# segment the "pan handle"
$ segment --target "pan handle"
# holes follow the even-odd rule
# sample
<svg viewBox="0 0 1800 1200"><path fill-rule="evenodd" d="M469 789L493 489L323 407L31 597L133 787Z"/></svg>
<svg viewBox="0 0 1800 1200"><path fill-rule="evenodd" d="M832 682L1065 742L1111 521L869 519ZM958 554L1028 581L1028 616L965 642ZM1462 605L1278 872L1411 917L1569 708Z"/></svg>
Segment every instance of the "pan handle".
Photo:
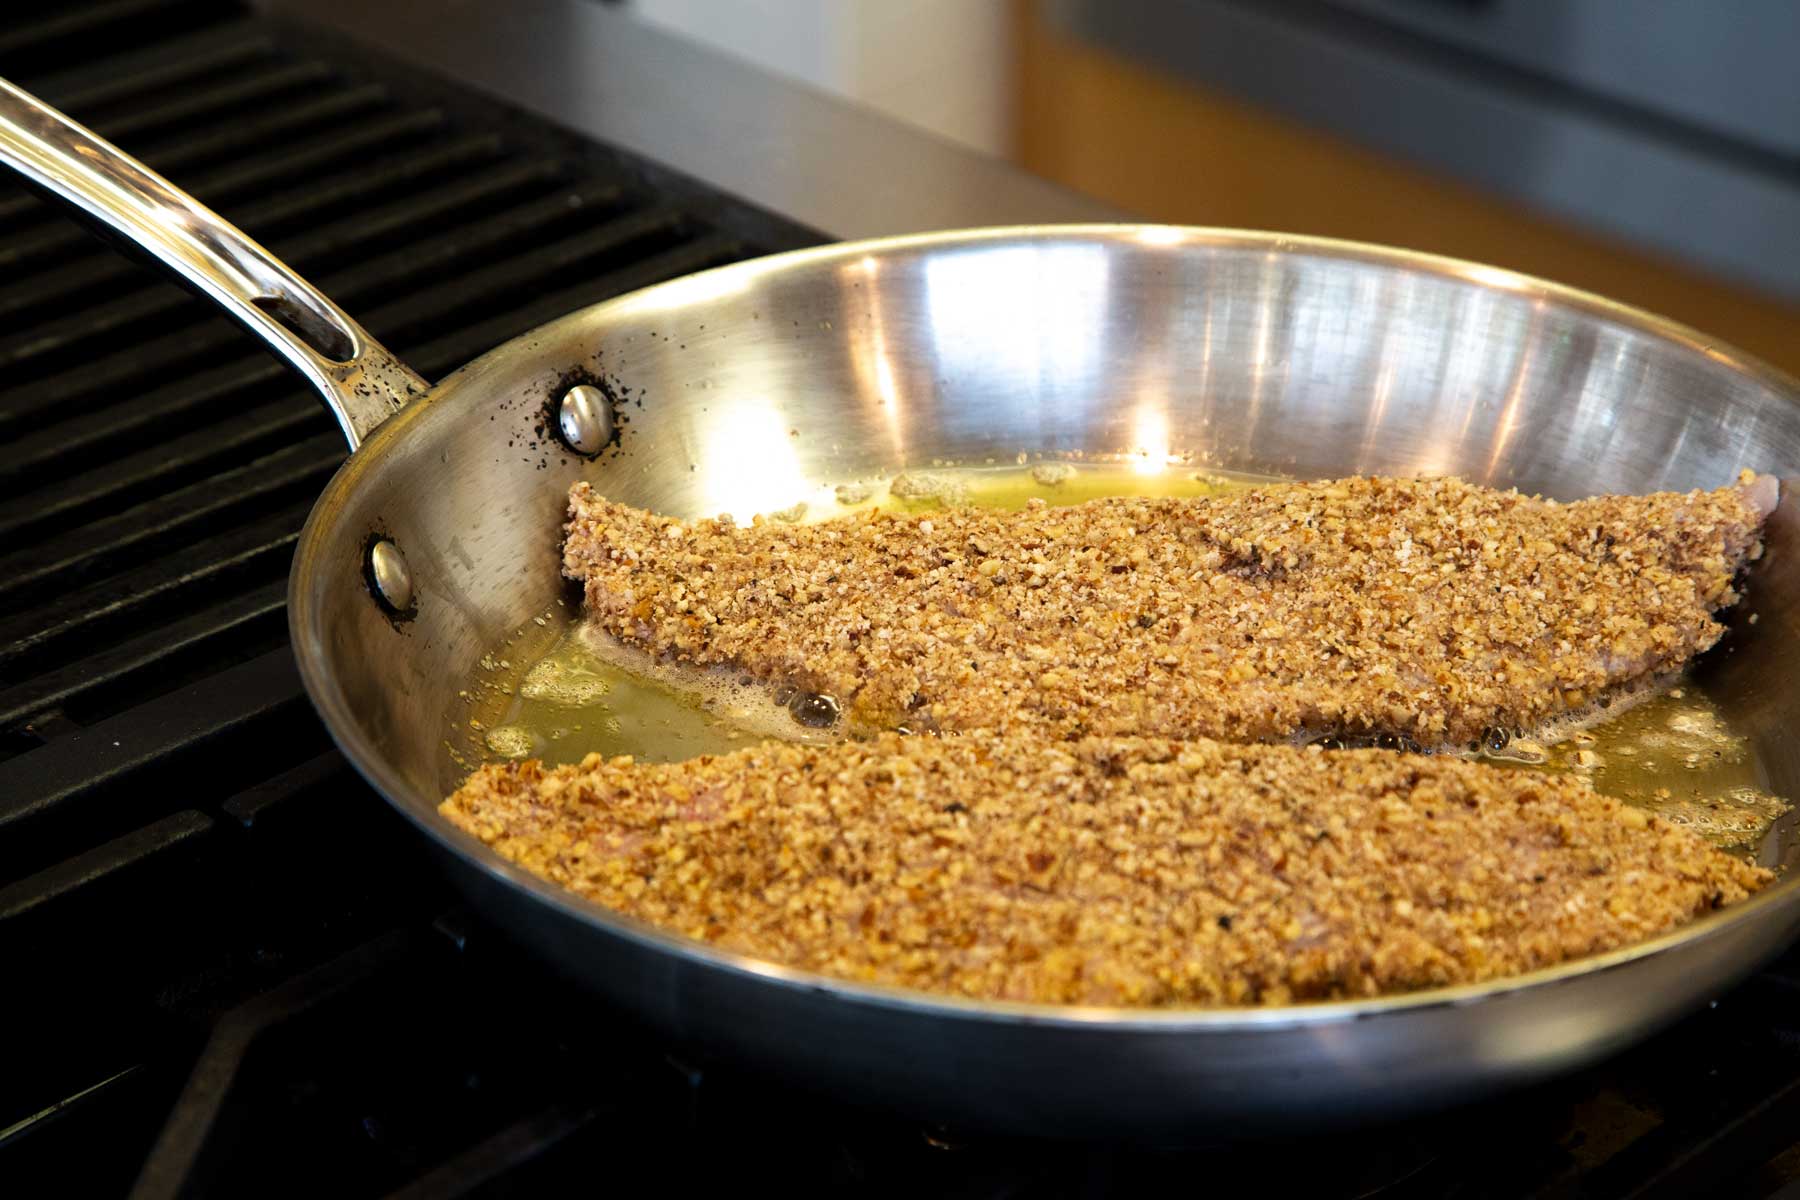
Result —
<svg viewBox="0 0 1800 1200"><path fill-rule="evenodd" d="M137 249L247 327L311 383L336 418L352 449L411 397L429 386L334 304L248 236L134 158L7 81L0 79L0 162L22 174L36 189L71 209L105 235Z"/></svg>

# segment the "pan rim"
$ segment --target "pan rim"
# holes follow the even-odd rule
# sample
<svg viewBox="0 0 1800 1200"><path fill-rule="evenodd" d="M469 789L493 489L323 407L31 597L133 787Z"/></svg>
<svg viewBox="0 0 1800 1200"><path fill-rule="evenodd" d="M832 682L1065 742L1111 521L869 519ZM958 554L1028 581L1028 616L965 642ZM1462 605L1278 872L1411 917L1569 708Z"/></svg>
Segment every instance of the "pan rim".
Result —
<svg viewBox="0 0 1800 1200"><path fill-rule="evenodd" d="M1800 873L1788 873L1755 897L1642 942L1504 978L1383 996L1263 1007L1146 1007L1063 1005L974 999L837 978L714 947L606 908L518 867L436 814L441 797L414 795L354 722L315 633L317 609L301 581L310 575L305 565L322 554L332 514L416 419L486 363L523 353L527 343L564 324L585 324L602 314L665 301L685 288L704 294L721 283L866 256L989 242L1132 241L1172 251L1196 247L1253 248L1375 263L1563 305L1597 315L1695 351L1800 405L1800 379L1671 318L1571 286L1467 260L1381 244L1260 230L1139 223L1089 223L1001 226L928 232L831 244L751 259L661 283L575 310L509 340L448 375L376 430L336 472L316 502L298 538L288 589L289 632L303 686L338 748L382 798L443 849L489 877L604 933L709 969L843 1003L958 1021L1156 1034L1261 1032L1360 1022L1505 1000L1599 977L1664 952L1713 940L1800 904Z"/></svg>

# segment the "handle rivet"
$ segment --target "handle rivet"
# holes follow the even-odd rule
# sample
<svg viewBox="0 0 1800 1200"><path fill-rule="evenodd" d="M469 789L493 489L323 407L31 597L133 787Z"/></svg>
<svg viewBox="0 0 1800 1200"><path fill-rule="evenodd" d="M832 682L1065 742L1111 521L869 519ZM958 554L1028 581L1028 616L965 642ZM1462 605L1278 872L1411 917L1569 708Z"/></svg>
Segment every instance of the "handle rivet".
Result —
<svg viewBox="0 0 1800 1200"><path fill-rule="evenodd" d="M413 609L414 595L413 582L403 554L392 540L378 538L371 542L367 554L368 575L374 595L390 613L397 615L410 613Z"/></svg>
<svg viewBox="0 0 1800 1200"><path fill-rule="evenodd" d="M570 388L561 399L558 414L561 439L577 453L587 456L597 455L611 441L614 429L614 419L611 405L600 389L591 385L583 384Z"/></svg>

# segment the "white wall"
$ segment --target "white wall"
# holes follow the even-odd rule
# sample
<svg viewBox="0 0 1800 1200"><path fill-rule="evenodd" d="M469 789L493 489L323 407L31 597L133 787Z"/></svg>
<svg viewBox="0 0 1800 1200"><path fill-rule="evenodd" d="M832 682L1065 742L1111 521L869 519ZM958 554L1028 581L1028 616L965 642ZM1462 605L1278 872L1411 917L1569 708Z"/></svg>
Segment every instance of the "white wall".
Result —
<svg viewBox="0 0 1800 1200"><path fill-rule="evenodd" d="M977 149L998 155L1008 152L1010 103L1008 9L1005 0L629 0L627 8L646 22L871 107Z"/></svg>

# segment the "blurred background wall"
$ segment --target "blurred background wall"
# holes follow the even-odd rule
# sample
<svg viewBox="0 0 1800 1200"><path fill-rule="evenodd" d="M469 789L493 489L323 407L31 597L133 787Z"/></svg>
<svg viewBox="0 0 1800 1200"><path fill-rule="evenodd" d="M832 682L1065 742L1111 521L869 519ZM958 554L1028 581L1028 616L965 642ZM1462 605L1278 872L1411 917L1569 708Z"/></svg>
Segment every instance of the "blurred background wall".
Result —
<svg viewBox="0 0 1800 1200"><path fill-rule="evenodd" d="M1016 142L1011 106L1017 89L1013 69L1014 15L1006 0L628 0L629 7L648 22L869 106L991 155L1010 157Z"/></svg>
<svg viewBox="0 0 1800 1200"><path fill-rule="evenodd" d="M1800 374L1800 69L1800 2L1764 0L626 0L644 19L876 108L1154 220L1266 228L1398 244L1500 265L1576 285L1665 313Z"/></svg>

